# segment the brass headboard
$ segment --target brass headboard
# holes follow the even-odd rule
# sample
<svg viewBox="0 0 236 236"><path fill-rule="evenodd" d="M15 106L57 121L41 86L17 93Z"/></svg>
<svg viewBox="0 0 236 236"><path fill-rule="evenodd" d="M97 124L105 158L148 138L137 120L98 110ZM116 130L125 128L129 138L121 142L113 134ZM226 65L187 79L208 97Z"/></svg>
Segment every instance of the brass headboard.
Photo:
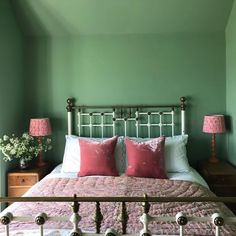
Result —
<svg viewBox="0 0 236 236"><path fill-rule="evenodd" d="M68 134L74 133L80 136L99 137L105 137L117 135L143 137L155 137L163 135L168 136L173 136L177 134L185 134L185 120L186 98L181 96L180 103L176 105L121 105L107 106L97 106L75 105L73 98L67 98L68 127ZM179 127L179 131L176 133L176 127ZM72 131L77 128L77 133ZM75 120L76 125L73 125Z"/></svg>

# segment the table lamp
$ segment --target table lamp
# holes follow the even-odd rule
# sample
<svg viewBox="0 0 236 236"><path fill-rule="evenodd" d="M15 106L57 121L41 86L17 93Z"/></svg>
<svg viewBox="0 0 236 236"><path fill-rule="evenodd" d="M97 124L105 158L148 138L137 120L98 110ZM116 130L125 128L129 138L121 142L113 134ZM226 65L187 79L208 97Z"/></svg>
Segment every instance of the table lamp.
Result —
<svg viewBox="0 0 236 236"><path fill-rule="evenodd" d="M52 132L50 122L48 118L39 118L37 119L30 119L29 133L31 136L35 136L39 138L38 139L39 144L43 143L42 142L42 137L50 135ZM38 155L38 158L36 164L37 167L41 167L45 165L46 163L43 161L42 152L41 150Z"/></svg>
<svg viewBox="0 0 236 236"><path fill-rule="evenodd" d="M215 163L219 162L219 161L216 156L216 138L215 134L217 133L221 133L225 132L225 125L224 116L222 115L211 115L207 116L204 116L203 128L203 132L208 133L212 133L212 149L211 156L208 162Z"/></svg>

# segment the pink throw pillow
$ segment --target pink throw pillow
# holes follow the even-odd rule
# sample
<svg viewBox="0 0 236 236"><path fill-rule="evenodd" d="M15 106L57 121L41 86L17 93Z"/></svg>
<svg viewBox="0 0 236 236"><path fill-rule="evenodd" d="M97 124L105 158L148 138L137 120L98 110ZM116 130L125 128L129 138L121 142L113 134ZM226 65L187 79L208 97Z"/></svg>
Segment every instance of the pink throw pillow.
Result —
<svg viewBox="0 0 236 236"><path fill-rule="evenodd" d="M116 167L114 153L117 140L118 137L114 137L98 142L100 141L95 141L88 139L79 139L80 149L80 156L81 160L80 171L77 176L89 176L93 175L114 176L118 176L118 173Z"/></svg>
<svg viewBox="0 0 236 236"><path fill-rule="evenodd" d="M132 140L128 138L125 139L126 148L128 159L128 167L126 171L126 175L129 176L142 177L153 178L166 179L167 177L165 170L164 161L164 149L165 137L161 137L153 139L148 141L139 143L139 142Z"/></svg>

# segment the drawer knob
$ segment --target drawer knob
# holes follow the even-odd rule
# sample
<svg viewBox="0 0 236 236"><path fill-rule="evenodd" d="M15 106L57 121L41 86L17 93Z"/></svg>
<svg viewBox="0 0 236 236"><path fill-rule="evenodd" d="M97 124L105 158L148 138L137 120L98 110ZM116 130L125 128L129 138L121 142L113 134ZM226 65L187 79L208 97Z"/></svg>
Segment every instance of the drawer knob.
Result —
<svg viewBox="0 0 236 236"><path fill-rule="evenodd" d="M22 179L21 182L24 183L25 181L25 179Z"/></svg>

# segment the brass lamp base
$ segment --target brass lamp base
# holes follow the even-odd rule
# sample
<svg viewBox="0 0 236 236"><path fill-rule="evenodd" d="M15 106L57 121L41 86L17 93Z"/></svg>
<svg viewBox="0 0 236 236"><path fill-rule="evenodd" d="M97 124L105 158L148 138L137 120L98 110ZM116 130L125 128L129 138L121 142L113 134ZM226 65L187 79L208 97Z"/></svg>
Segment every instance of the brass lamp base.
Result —
<svg viewBox="0 0 236 236"><path fill-rule="evenodd" d="M212 155L208 161L210 163L219 163L220 162L216 157L212 157Z"/></svg>
<svg viewBox="0 0 236 236"><path fill-rule="evenodd" d="M213 133L212 136L212 141L211 146L212 144L211 148L212 146L212 153L210 159L209 158L208 162L213 163L218 163L219 161L216 156L216 140L215 133Z"/></svg>
<svg viewBox="0 0 236 236"><path fill-rule="evenodd" d="M36 163L37 168L38 167L42 167L46 165L46 162L44 162L42 157L42 153L41 151L38 155L38 157Z"/></svg>

